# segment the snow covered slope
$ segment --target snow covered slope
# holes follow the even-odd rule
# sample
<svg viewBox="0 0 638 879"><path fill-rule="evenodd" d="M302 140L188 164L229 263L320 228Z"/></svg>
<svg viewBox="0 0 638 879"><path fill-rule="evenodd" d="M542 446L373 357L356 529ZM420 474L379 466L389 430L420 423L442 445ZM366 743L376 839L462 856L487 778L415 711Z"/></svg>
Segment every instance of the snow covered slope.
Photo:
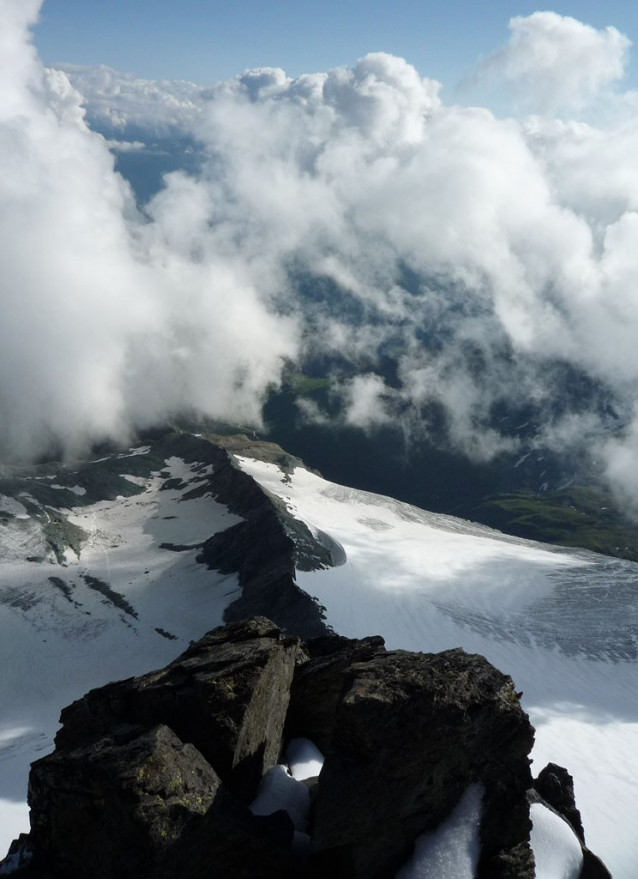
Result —
<svg viewBox="0 0 638 879"><path fill-rule="evenodd" d="M534 771L551 761L565 765L575 776L576 793L591 848L607 862L616 879L634 879L638 853L634 829L638 783L638 640L638 568L634 563L522 541L454 518L429 513L386 498L332 484L298 466L287 455L281 469L261 446L257 458L239 458L245 472L284 502L290 513L307 524L335 567L295 572L298 584L326 608L326 622L338 632L353 637L383 634L389 648L434 651L457 646L482 654L513 677L537 731ZM225 611L241 592L237 574L222 575L195 561L205 541L218 533L223 549L234 543L224 532L243 520L211 498L218 495L233 507L234 468L218 469L219 449L208 455L206 441L175 434L172 438L71 469L57 464L15 477L0 474L0 856L16 834L29 828L25 800L29 763L50 748L61 708L94 686L165 665L191 641L222 622ZM299 559L309 550L293 520L284 518L281 525L296 542ZM250 517L258 500L243 484L239 515Z"/></svg>
<svg viewBox="0 0 638 879"><path fill-rule="evenodd" d="M275 465L241 457L242 468L281 499L331 551L336 567L319 571L297 572L298 583L325 607L327 623L337 632L353 638L382 633L388 647L430 652L458 646L483 655L513 678L537 732L533 770L536 775L549 761L565 765L574 776L577 802L582 812L588 845L604 860L616 879L635 879L638 860L638 838L635 831L638 778L638 565L581 551L569 551L521 540L451 517L427 513L398 501L332 484L298 467L290 477Z"/></svg>
<svg viewBox="0 0 638 879"><path fill-rule="evenodd" d="M195 562L198 543L241 520L211 498L206 490L212 467L173 456L155 461L145 448L107 459L102 469L96 461L77 472L26 477L17 485L18 497L0 496L0 510L6 513L0 527L0 858L13 838L29 828L25 799L29 763L50 749L61 708L94 686L166 665L193 640L223 622L223 611L238 593L236 575L222 576ZM64 505L86 501L88 493L113 495L118 477L137 492L70 508ZM63 547L62 531L78 551Z"/></svg>

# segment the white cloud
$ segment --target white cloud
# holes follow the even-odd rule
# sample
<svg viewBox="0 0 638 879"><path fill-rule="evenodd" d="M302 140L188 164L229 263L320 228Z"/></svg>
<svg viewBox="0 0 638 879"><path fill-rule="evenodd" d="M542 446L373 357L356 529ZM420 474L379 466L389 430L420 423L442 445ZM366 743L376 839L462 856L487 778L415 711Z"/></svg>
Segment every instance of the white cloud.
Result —
<svg viewBox="0 0 638 879"><path fill-rule="evenodd" d="M61 64L57 69L66 75L80 93L88 99L90 117L93 125L111 132L120 132L144 130L153 138L181 134L191 129L201 112L201 108L205 100L205 88L186 81L158 81L141 79L130 73L121 72L104 65L88 66Z"/></svg>
<svg viewBox="0 0 638 879"><path fill-rule="evenodd" d="M525 103L542 111L568 107L577 109L623 78L630 40L613 27L598 30L573 18L546 11L511 18L509 25L511 35L508 44L485 60L480 67L480 72L503 78L511 84Z"/></svg>
<svg viewBox="0 0 638 879"><path fill-rule="evenodd" d="M13 64L0 89L0 149L6 171L0 178L0 226L4 269L0 289L5 316L0 331L0 406L5 440L36 449L53 434L72 443L161 418L184 407L235 420L256 419L268 384L277 383L284 362L302 352L340 357L363 376L345 385L346 418L360 426L406 418L412 430L430 405L446 407L450 436L458 447L484 460L514 442L496 433L492 412L500 402L549 414L544 436L559 446L577 433L576 424L606 426L598 411L604 394L629 418L636 409L638 380L638 178L635 167L638 138L632 99L620 100L606 127L580 121L500 119L486 109L442 105L437 86L403 60L378 52L353 66L291 79L277 68L253 70L204 90L190 84L151 83L103 69L71 72L74 84L84 87L89 119L99 119L146 144L163 134L192 137L199 147L198 172L174 172L140 217L103 138L91 132L84 121L81 100L62 71L45 73L29 44L24 3L5 0L0 40ZM514 20L512 41L497 63L517 83L531 75L542 101L551 88L571 105L611 85L619 77L628 42L611 28L602 33L549 12ZM569 403L572 374L583 374L595 389L589 414ZM380 376L384 355L399 363L391 391ZM614 455L615 473L634 457ZM564 61L570 69L554 89ZM588 65L576 63L587 48Z"/></svg>
<svg viewBox="0 0 638 879"><path fill-rule="evenodd" d="M39 453L55 438L72 451L85 441L107 436L123 436L131 425L152 421L188 406L225 417L259 418L260 399L269 383L278 381L282 359L296 353L294 324L267 308L249 271L212 256L204 261L183 249L158 199L155 225L138 218L128 188L113 170L113 160L104 139L86 128L78 96L62 72L45 72L31 48L26 27L36 17L37 3L3 2L0 34L12 66L2 65L0 97L0 237L2 321L0 327L0 442L21 454ZM175 204L185 218L190 211L193 235L200 223L176 181L163 198L176 191Z"/></svg>
<svg viewBox="0 0 638 879"><path fill-rule="evenodd" d="M346 424L366 429L389 423L390 417L387 406L391 398L391 393L380 376L373 374L357 376L346 382L341 391L345 406L344 420Z"/></svg>

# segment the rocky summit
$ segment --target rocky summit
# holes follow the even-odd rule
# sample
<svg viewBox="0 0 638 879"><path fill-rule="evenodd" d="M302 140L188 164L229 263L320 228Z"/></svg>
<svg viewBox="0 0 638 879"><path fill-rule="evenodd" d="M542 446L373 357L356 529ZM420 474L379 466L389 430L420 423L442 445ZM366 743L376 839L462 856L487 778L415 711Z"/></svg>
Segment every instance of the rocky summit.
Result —
<svg viewBox="0 0 638 879"><path fill-rule="evenodd" d="M448 821L469 788L481 791L482 804L476 820L478 879L533 879L535 862L530 843L530 803L543 803L585 845L568 773L551 764L534 784L528 756L535 736L511 680L482 657L458 649L436 654L387 651L379 636L356 641L329 634L304 643L285 634L269 620L259 617L214 629L162 670L98 688L63 710L54 752L32 764L29 789L32 831L15 842L0 872L30 879L154 879L326 877L377 879L394 876L412 857L417 839ZM281 765L295 741L326 756L312 777ZM587 849L582 876L610 876Z"/></svg>

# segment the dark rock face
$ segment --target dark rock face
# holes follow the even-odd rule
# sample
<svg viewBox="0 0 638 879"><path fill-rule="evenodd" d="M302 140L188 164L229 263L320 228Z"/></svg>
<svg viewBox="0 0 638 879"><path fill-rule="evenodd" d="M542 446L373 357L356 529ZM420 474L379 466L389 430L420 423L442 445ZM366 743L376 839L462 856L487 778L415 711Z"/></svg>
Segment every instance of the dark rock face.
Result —
<svg viewBox="0 0 638 879"><path fill-rule="evenodd" d="M330 631L323 620L320 607L310 596L298 587L295 581L295 569L312 570L332 565L331 554L312 535L305 525L291 516L280 499L271 495L238 467L227 450L207 442L215 462L211 486L215 498L245 520L206 541L198 558L200 562L225 573L238 572L242 595L225 610L225 619L230 622L241 620L256 614L265 614L285 631L293 632L304 638L318 637ZM240 452L235 443L233 450Z"/></svg>
<svg viewBox="0 0 638 879"><path fill-rule="evenodd" d="M225 789L218 775L192 745L182 743L166 726L159 726L145 733L133 728L85 747L57 753L34 764L30 786L32 836L36 843L37 863L45 863L53 875L70 879L130 879L209 876L212 863L218 874L242 877L289 875L290 859L284 847L275 843L282 834L263 825ZM287 842L293 837L291 826L284 838Z"/></svg>
<svg viewBox="0 0 638 879"><path fill-rule="evenodd" d="M331 667L342 679L342 690L334 712L332 737L320 779L311 847L318 861L339 875L373 879L392 876L409 854L416 836L439 825L450 813L470 783L481 782L485 789L480 876L533 876L533 872L520 870L521 862L531 867L528 844L530 826L525 793L531 782L528 755L533 742L533 730L516 697L512 680L495 669L483 658L455 650L437 654L415 654L399 651L384 653L375 643L343 648L332 657ZM316 676L322 684L328 678L325 656L301 668L297 682ZM520 850L516 875L506 865L514 849ZM338 670L346 655L354 653L346 668ZM293 695L291 712L300 714Z"/></svg>
<svg viewBox="0 0 638 879"><path fill-rule="evenodd" d="M262 617L211 631L163 670L96 689L64 710L61 716L62 728L56 736L56 746L66 749L102 736L121 725L134 724L147 727L165 723L184 741L192 743L216 770L224 782L240 797L249 799L263 774L277 762L281 749L283 727L299 643L298 639L284 637L275 625Z"/></svg>
<svg viewBox="0 0 638 879"><path fill-rule="evenodd" d="M95 864L95 875L107 877L153 875L165 860L167 852L174 847L193 824L200 822L218 795L223 797L219 776L191 744L183 744L167 726L158 726L148 731L134 727L85 746L62 750L34 764L30 778L29 800L31 807L32 836L37 840L38 854L55 873L71 877L86 875L86 864ZM108 839L117 844L105 844Z"/></svg>
<svg viewBox="0 0 638 879"><path fill-rule="evenodd" d="M305 647L310 660L299 667L295 675L291 691L291 700L286 725L287 738L301 737L310 738L323 753L328 753L332 746L337 720L337 712L348 682L348 675L353 662L362 662L386 653L383 637L375 636L360 640L352 640L336 635L311 640Z"/></svg>
<svg viewBox="0 0 638 879"><path fill-rule="evenodd" d="M576 807L574 791L573 778L566 769L550 762L540 773L538 777L534 782L534 788L540 795L545 802L551 806L568 821L581 841L585 842L584 830L580 813Z"/></svg>
<svg viewBox="0 0 638 879"><path fill-rule="evenodd" d="M15 844L11 863L25 879L278 879L341 879L384 879L392 876L411 854L416 836L440 826L472 783L484 790L478 879L533 879L534 867L529 842L529 759L534 734L510 680L481 657L454 650L435 655L386 651L381 637L354 641L331 635L302 645L262 617L213 630L163 670L95 690L63 711L55 752L33 764L30 780L31 835ZM320 777L305 782L312 793L308 837L285 811L254 817L248 807L265 772L279 761L286 737L309 737L326 752ZM587 879L606 879L608 875L596 857L584 850Z"/></svg>
<svg viewBox="0 0 638 879"><path fill-rule="evenodd" d="M20 836L11 843L9 850L5 859L0 862L0 876L9 875L19 871L21 875L25 875L32 859L32 852L29 834L20 834Z"/></svg>

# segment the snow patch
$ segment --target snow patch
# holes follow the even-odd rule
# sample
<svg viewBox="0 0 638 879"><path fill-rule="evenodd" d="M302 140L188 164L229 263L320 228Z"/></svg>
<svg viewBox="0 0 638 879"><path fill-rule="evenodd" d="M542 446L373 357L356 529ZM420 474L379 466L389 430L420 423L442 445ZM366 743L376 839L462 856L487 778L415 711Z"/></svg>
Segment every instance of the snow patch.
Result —
<svg viewBox="0 0 638 879"><path fill-rule="evenodd" d="M138 447L128 450L124 453L118 455L118 458L126 458L138 456L147 454L151 450L151 446L146 445ZM99 459L102 460L109 460L107 459Z"/></svg>
<svg viewBox="0 0 638 879"><path fill-rule="evenodd" d="M292 777L284 765L277 765L268 771L261 780L255 800L250 805L251 812L255 815L270 815L281 810L286 811L292 820L295 830L302 833L307 832L310 807L310 796L308 788L301 782Z"/></svg>
<svg viewBox="0 0 638 879"><path fill-rule="evenodd" d="M475 784L468 788L451 814L435 831L424 834L417 838L413 858L396 875L396 879L475 879L480 853L480 826L483 789L481 785Z"/></svg>
<svg viewBox="0 0 638 879"><path fill-rule="evenodd" d="M530 808L530 815L533 825L530 842L534 853L536 868L536 879L578 879L582 868L583 860L581 847L577 837L568 823L553 811L540 803L533 803Z"/></svg>
<svg viewBox="0 0 638 879"><path fill-rule="evenodd" d="M119 474L121 478L123 478L128 481L138 486L143 487L147 485L149 481L147 478L143 477L136 476L129 474Z"/></svg>
<svg viewBox="0 0 638 879"><path fill-rule="evenodd" d="M20 519L28 519L29 515L24 505L12 497L2 495L0 498L0 512L6 512Z"/></svg>
<svg viewBox="0 0 638 879"><path fill-rule="evenodd" d="M77 496L84 496L86 493L86 489L80 486L68 486L57 484L51 484L50 488L58 490L62 490L69 491L73 493Z"/></svg>
<svg viewBox="0 0 638 879"><path fill-rule="evenodd" d="M324 756L314 744L310 740L303 738L296 738L291 740L286 750L286 759L292 776L299 781L318 776L320 774L324 761Z"/></svg>

